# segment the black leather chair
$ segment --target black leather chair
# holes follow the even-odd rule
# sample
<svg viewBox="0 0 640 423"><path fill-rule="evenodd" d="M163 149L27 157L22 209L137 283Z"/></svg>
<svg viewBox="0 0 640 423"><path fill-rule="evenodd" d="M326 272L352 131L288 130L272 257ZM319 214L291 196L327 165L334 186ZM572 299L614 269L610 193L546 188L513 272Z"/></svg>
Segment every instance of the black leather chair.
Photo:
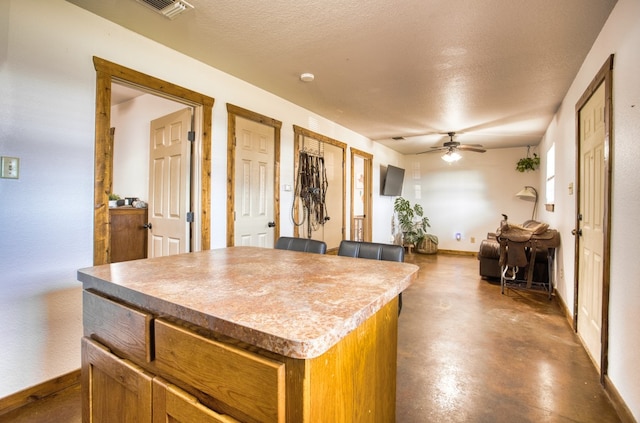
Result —
<svg viewBox="0 0 640 423"><path fill-rule="evenodd" d="M339 245L338 256L343 256L379 260L402 262L404 261L404 248L398 245L344 240ZM398 298L399 302L398 307L398 314L400 314L402 307L402 293L400 293Z"/></svg>
<svg viewBox="0 0 640 423"><path fill-rule="evenodd" d="M314 253L321 254L325 254L327 249L326 243L322 241L310 239L289 237L280 237L276 242L275 247L276 249L297 251Z"/></svg>

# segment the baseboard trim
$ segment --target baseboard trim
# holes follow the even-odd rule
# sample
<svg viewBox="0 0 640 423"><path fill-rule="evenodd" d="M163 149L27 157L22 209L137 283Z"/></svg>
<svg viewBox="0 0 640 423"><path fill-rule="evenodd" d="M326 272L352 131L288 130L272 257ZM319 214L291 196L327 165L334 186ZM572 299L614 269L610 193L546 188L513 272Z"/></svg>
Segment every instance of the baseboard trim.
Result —
<svg viewBox="0 0 640 423"><path fill-rule="evenodd" d="M574 321L573 317L570 312L563 297L558 294L557 289L556 291L554 287L554 296L558 302L559 305L564 314L571 329L575 332Z"/></svg>
<svg viewBox="0 0 640 423"><path fill-rule="evenodd" d="M633 416L630 409L628 407L616 388L607 375L605 375L605 380L604 387L617 413L620 418L622 423L637 423L637 420Z"/></svg>
<svg viewBox="0 0 640 423"><path fill-rule="evenodd" d="M477 252L475 251L470 251L452 250L438 249L437 252L439 254L453 255L466 256L477 256Z"/></svg>
<svg viewBox="0 0 640 423"><path fill-rule="evenodd" d="M42 383L10 395L0 399L0 416L4 414L24 406L38 400L80 383L80 369L78 369Z"/></svg>

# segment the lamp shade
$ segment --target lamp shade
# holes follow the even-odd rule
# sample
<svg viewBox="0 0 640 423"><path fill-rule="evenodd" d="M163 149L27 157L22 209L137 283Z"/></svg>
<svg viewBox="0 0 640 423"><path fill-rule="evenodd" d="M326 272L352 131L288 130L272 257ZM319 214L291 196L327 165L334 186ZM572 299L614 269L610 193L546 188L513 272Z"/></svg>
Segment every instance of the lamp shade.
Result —
<svg viewBox="0 0 640 423"><path fill-rule="evenodd" d="M537 198L537 192L534 187L528 186L526 186L516 194L517 197L521 199L534 200L534 202Z"/></svg>
<svg viewBox="0 0 640 423"><path fill-rule="evenodd" d="M537 207L538 194L535 188L531 186L525 186L522 190L517 193L516 192L516 196L521 199L528 201L533 201L534 203L532 215L532 220L535 220L536 209Z"/></svg>

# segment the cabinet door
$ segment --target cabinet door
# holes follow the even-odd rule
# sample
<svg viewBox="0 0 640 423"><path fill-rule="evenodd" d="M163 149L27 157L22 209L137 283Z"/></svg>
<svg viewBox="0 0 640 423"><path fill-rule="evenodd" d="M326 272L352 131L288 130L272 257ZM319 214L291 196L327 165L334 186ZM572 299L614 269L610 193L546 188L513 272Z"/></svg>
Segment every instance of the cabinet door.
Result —
<svg viewBox="0 0 640 423"><path fill-rule="evenodd" d="M151 423L152 411L152 376L129 361L121 359L113 354L105 347L87 338L82 338L82 381L83 421L94 423L111 423L116 422L139 423Z"/></svg>
<svg viewBox="0 0 640 423"><path fill-rule="evenodd" d="M116 209L110 209L111 229L111 239L110 243L111 251L111 263L147 258L147 244L148 230L143 226L147 223L147 209L125 208L120 208Z"/></svg>
<svg viewBox="0 0 640 423"><path fill-rule="evenodd" d="M153 423L185 423L189 422L208 423L239 423L238 421L228 416L219 414L203 405L194 397L175 386L168 383L162 379L156 377L153 381L153 388L154 416Z"/></svg>

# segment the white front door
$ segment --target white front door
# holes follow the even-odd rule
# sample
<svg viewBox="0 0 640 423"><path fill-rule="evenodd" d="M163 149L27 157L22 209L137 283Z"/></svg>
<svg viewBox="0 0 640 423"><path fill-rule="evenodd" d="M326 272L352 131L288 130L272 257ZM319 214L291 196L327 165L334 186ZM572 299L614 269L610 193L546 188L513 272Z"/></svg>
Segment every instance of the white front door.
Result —
<svg viewBox="0 0 640 423"><path fill-rule="evenodd" d="M275 135L274 128L266 125L237 116L236 121L235 207L234 246L255 246L272 248L274 244L274 201Z"/></svg>
<svg viewBox="0 0 640 423"><path fill-rule="evenodd" d="M151 121L150 138L149 192L149 220L148 257L157 257L189 252L190 248L189 224L187 222L187 214L190 210L190 180L191 158L191 143L188 139L188 134L191 129L192 115L192 108L187 108Z"/></svg>
<svg viewBox="0 0 640 423"><path fill-rule="evenodd" d="M578 253L579 257L578 280L578 332L595 364L600 368L603 288L604 223L605 199L604 193L605 173L605 84L601 85L579 112L580 132L580 175L579 230Z"/></svg>

